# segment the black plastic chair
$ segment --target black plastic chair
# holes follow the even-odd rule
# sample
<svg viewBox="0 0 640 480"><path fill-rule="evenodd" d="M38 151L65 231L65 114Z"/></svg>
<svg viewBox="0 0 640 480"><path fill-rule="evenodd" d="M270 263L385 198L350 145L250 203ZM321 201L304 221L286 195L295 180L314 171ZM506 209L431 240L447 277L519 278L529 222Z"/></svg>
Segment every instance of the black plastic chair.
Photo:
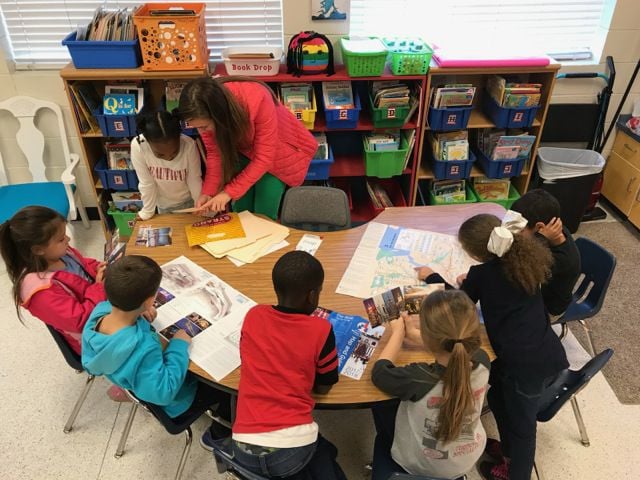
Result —
<svg viewBox="0 0 640 480"><path fill-rule="evenodd" d="M65 360L71 368L75 370L78 374L85 373L81 361L81 356L74 351L61 333L49 325L45 325L53 337ZM87 373L87 377L85 385L63 429L64 433L68 433L72 430L74 422L84 402L95 379L95 376Z"/></svg>
<svg viewBox="0 0 640 480"><path fill-rule="evenodd" d="M351 220L348 199L344 191L336 188L320 186L302 186L288 189L284 196L280 217L280 221L284 225L302 230L315 231L337 231L351 228Z"/></svg>
<svg viewBox="0 0 640 480"><path fill-rule="evenodd" d="M556 379L550 386L546 388L540 401L540 405L537 417L539 422L546 422L552 419L565 403L570 399L580 433L581 441L584 446L589 446L590 442L587 433L577 401L576 396L589 382L606 364L613 354L613 349L605 349L586 363L582 368L576 371L567 369L560 373Z"/></svg>
<svg viewBox="0 0 640 480"><path fill-rule="evenodd" d="M215 462L218 473L222 474L226 472L230 472L238 476L243 480L268 480L268 478L250 471L245 468L238 463L230 452L230 442L226 442L222 445L214 445L213 452Z"/></svg>
<svg viewBox="0 0 640 480"><path fill-rule="evenodd" d="M591 356L595 356L595 350L591 332L587 326L585 320L595 316L600 310L604 301L616 264L616 258L608 251L593 241L580 237L575 242L581 257L581 277L574 292L572 301L564 314L555 323L562 324L562 330L560 338L564 338L568 331L567 322L578 321L586 330Z"/></svg>
<svg viewBox="0 0 640 480"><path fill-rule="evenodd" d="M162 407L140 400L130 390L125 390L133 403L118 445L115 455L116 458L120 458L124 453L126 442L130 432L135 415L139 407L150 413L165 429L170 435L177 435L183 432L185 433L185 446L182 453L175 477L176 480L180 480L191 446L193 436L191 426L195 421L208 411L210 407L205 405L201 405L193 406L184 413L177 417L172 418L167 415Z"/></svg>

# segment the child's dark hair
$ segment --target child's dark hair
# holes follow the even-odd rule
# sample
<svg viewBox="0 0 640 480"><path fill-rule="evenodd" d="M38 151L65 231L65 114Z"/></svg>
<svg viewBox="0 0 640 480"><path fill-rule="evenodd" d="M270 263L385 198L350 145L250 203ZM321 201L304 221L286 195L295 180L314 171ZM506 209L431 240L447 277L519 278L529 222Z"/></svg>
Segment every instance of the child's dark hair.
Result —
<svg viewBox="0 0 640 480"><path fill-rule="evenodd" d="M136 310L149 298L156 295L162 278L162 270L154 260L145 256L132 255L124 257L108 266L104 276L104 286L107 298L114 307L126 312Z"/></svg>
<svg viewBox="0 0 640 480"><path fill-rule="evenodd" d="M155 112L143 110L136 118L137 133L144 135L145 139L150 142L165 142L179 139L181 134L180 118L175 114L165 111L157 111Z"/></svg>
<svg viewBox="0 0 640 480"><path fill-rule="evenodd" d="M537 223L541 223L546 224L550 222L552 218L559 218L561 214L561 207L557 199L550 193L542 189L532 189L522 196L511 205L511 210L518 212L527 220L529 228L534 228Z"/></svg>
<svg viewBox="0 0 640 480"><path fill-rule="evenodd" d="M308 293L321 287L324 280L324 271L322 265L316 258L304 251L292 251L283 255L275 264L272 273L272 279L275 291L279 301L287 299L293 299L302 297L308 295Z"/></svg>
<svg viewBox="0 0 640 480"><path fill-rule="evenodd" d="M41 206L29 206L21 209L10 219L4 222L0 227L0 252L5 263L8 275L13 285L13 297L18 317L22 321L20 306L22 302L20 293L22 281L27 274L37 272L43 272L47 270L48 266L47 260L33 252L33 247L46 246L59 229L60 225L66 222L65 218L54 210Z"/></svg>
<svg viewBox="0 0 640 480"><path fill-rule="evenodd" d="M543 283L549 278L553 260L552 255L548 247L534 238L527 237L519 233L514 235L514 241L510 248L500 259L508 279L522 288L528 294L533 295L539 287ZM487 246L492 230L496 227L501 225L501 221L494 215L486 214L478 214L465 221L461 226L458 233L458 239L465 251L478 260L485 262L497 257L488 250Z"/></svg>

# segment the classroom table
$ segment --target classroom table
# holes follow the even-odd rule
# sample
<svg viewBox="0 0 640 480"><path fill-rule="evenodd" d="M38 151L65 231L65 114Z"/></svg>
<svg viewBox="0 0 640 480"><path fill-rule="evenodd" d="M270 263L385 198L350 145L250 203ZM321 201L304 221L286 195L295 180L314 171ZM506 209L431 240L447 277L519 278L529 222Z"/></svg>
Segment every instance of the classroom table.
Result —
<svg viewBox="0 0 640 480"><path fill-rule="evenodd" d="M199 247L188 248L184 226L198 220L191 214L168 214L156 216L146 222L138 222L127 246L127 254L148 255L161 265L183 255L217 276L259 304L277 304L271 281L272 267L279 257L288 251L293 250L303 234L308 232L292 229L288 238L289 246L261 258L253 263L237 267L226 258L216 259ZM325 271L325 279L320 299L320 306L347 314L365 315L362 299L335 293L336 289L366 228L366 224L349 230L321 233L323 240L315 256L321 261ZM372 221L387 224L456 235L459 226L468 218L479 213L490 213L502 218L506 210L502 206L492 203L476 203L457 205L387 208ZM388 330L382 338L360 380L356 380L343 376L328 394L315 396L318 408L340 409L345 408L364 408L391 398L374 386L371 381L371 371L378 356L385 346L389 335ZM142 224L157 227L172 226L172 246L148 248L135 245L136 232ZM237 391L240 375L240 367L217 383L195 363L191 361L189 370L214 386L233 393ZM433 356L420 347L404 346L395 363L401 365L419 361L434 362ZM493 356L486 334L483 329L482 346Z"/></svg>

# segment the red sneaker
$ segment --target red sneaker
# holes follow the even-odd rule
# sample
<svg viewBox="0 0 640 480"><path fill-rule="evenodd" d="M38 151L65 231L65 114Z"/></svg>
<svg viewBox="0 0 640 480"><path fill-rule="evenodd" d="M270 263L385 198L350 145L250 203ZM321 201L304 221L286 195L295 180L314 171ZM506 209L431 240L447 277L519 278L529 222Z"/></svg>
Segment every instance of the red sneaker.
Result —
<svg viewBox="0 0 640 480"><path fill-rule="evenodd" d="M503 462L497 464L490 462L484 462L480 463L478 469L481 475L484 480L509 480L508 464L504 460Z"/></svg>

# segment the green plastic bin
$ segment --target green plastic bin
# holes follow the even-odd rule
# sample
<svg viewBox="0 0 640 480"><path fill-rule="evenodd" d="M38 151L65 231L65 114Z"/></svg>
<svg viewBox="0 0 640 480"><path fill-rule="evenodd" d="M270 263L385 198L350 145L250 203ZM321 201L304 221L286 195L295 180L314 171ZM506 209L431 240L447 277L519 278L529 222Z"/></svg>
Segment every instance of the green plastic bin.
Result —
<svg viewBox="0 0 640 480"><path fill-rule="evenodd" d="M402 127L406 122L411 107L410 105L404 106L378 108L374 107L371 95L368 95L369 101L369 106L371 113L372 121L375 128L385 128Z"/></svg>
<svg viewBox="0 0 640 480"><path fill-rule="evenodd" d="M135 219L137 214L136 212L125 212L115 209L110 209L107 213L112 216L115 222L117 228L119 232L120 236L128 237L132 234L135 223Z"/></svg>
<svg viewBox="0 0 640 480"><path fill-rule="evenodd" d="M405 135L401 133L400 144L400 149L388 151L379 151L367 150L363 139L363 147L364 151L366 176L373 176L381 178L388 178L402 174L403 169L408 148L408 144Z"/></svg>
<svg viewBox="0 0 640 480"><path fill-rule="evenodd" d="M496 203L502 205L506 209L510 209L511 205L518 199L520 198L520 194L514 186L513 184L510 184L508 198L503 200L484 200L479 197L475 191L475 188L473 191L477 197L477 201L484 203L489 202Z"/></svg>
<svg viewBox="0 0 640 480"><path fill-rule="evenodd" d="M412 39L414 44L418 42L422 47L422 52L397 52L393 50L399 43L409 41L409 39L395 38L382 38L383 42L389 51L388 59L391 71L395 75L423 75L428 73L433 51L425 42L420 39Z"/></svg>
<svg viewBox="0 0 640 480"><path fill-rule="evenodd" d="M340 45L342 53L343 62L350 77L377 77L383 74L388 52L381 42L381 52L373 52L361 53L348 50L344 45L343 40L349 38L348 36L340 39ZM378 37L368 37L374 39Z"/></svg>
<svg viewBox="0 0 640 480"><path fill-rule="evenodd" d="M436 199L431 189L429 189L429 197L430 205L440 205L461 204L465 204L474 203L478 202L478 198L475 192L468 183L465 187L466 193L466 201L457 201L447 202L440 200Z"/></svg>

